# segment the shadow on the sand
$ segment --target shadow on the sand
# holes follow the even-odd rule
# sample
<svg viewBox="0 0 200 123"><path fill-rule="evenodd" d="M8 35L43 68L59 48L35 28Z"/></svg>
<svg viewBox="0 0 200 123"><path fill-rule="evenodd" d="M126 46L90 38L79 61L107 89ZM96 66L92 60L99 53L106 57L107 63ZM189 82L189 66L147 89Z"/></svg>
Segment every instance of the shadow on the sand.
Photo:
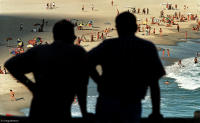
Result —
<svg viewBox="0 0 200 123"><path fill-rule="evenodd" d="M24 97L20 97L22 98L16 98L16 101L23 100L25 100Z"/></svg>

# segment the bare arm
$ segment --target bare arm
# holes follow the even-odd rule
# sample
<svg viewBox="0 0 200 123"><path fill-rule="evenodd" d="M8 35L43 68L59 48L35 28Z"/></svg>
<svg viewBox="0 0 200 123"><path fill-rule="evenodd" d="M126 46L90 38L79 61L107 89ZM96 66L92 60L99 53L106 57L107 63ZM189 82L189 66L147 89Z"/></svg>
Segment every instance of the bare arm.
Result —
<svg viewBox="0 0 200 123"><path fill-rule="evenodd" d="M152 104L152 113L155 114L160 114L160 88L158 82L158 80L154 80L157 82L154 82L154 83L150 85L151 98Z"/></svg>
<svg viewBox="0 0 200 123"><path fill-rule="evenodd" d="M81 112L83 117L86 117L87 115L87 85L82 85L84 86L81 86L80 90L79 90L77 95L79 104L80 106Z"/></svg>
<svg viewBox="0 0 200 123"><path fill-rule="evenodd" d="M152 103L152 115L151 113L149 117L151 120L158 121L159 121L163 119L163 117L161 113L160 112L160 89L159 85L158 80L153 80L155 81L151 83L153 84L150 84L151 101Z"/></svg>
<svg viewBox="0 0 200 123"><path fill-rule="evenodd" d="M18 55L14 57L13 57L7 61L6 61L5 65L4 65L7 69L13 76L14 77L27 87L29 90L33 92L35 84L24 75L27 73L32 72L32 66L33 68L31 61L32 53L25 53Z"/></svg>

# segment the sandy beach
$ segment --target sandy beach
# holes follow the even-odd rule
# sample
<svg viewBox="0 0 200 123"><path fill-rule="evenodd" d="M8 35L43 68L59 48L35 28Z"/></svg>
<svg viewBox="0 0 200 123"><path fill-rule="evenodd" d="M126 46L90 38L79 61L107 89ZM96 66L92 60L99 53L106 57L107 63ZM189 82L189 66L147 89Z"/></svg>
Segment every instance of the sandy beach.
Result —
<svg viewBox="0 0 200 123"><path fill-rule="evenodd" d="M198 25L199 12L200 4L197 0L187 1L189 0L172 0L174 1L166 0L138 0L140 1L132 0L114 0L112 5L112 0L0 0L0 26L1 24L0 33L0 65L3 65L6 60L12 56L9 51L17 47L17 39L19 38L25 43L25 51L29 40L31 40L37 37L41 37L43 42L53 43L52 30L54 23L61 19L67 19L78 24L84 24L81 31L76 26L75 31L77 37L82 37L82 41L80 43L87 51L98 45L104 39L117 37L114 20L118 13L129 10L131 13L134 7L136 11L137 22L140 27L141 31L136 33L137 36L151 41L156 44L167 45L176 45L177 42L187 41L189 39L196 39L200 38L200 32L197 30L192 30L192 27ZM29 90L21 84L16 82L10 74L0 74L0 114L5 115L6 113L14 115L25 116L20 110L21 109L29 107L31 102L32 96ZM171 18L177 11L177 13L181 12L181 15L187 19L183 22L180 22L180 18L174 20L175 25L163 22L160 13L163 10L165 17ZM44 31L42 32L32 32L33 29L38 29L37 23L41 24L43 19L45 20ZM10 101L9 92L11 88L16 94L17 101ZM55 2L55 7L47 9L45 4ZM142 11L143 8L149 8L149 13L143 14ZM152 29L147 33L145 29L147 24ZM103 39L98 38L98 31L101 37L103 32ZM20 24L23 24L23 30L20 32ZM166 60L173 62L178 59L172 59L170 60L166 58ZM194 19L191 19L193 14L198 16ZM168 9L166 5L171 5L172 9ZM152 18L155 18L156 22L152 24ZM177 23L180 27L179 33L177 29ZM93 24L91 26L87 25L89 21ZM162 27L162 34L158 31ZM152 32L155 27L155 34ZM140 13L137 12L140 7ZM186 38L186 31L187 32L187 40ZM188 16L189 14L189 20L187 20ZM175 6L177 3L177 9Z"/></svg>

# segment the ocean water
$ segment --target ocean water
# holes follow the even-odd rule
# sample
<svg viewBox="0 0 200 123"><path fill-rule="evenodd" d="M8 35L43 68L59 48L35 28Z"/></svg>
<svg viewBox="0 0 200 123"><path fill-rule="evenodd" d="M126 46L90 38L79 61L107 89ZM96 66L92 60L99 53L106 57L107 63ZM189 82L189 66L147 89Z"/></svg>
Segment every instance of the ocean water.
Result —
<svg viewBox="0 0 200 123"><path fill-rule="evenodd" d="M177 46L168 46L156 45L159 47L170 50L170 56L171 58L175 58L182 59L182 63L185 67L179 67L177 62L174 63L169 66L165 66L166 74L166 76L162 77L159 82L160 87L161 91L161 113L162 113L164 117L193 117L194 111L199 110L200 110L200 62L194 65L194 57L196 56L196 52L200 51L200 40L191 40L187 42L178 43ZM96 100L98 96L96 84L90 79L89 85L88 88L88 97L87 108L89 112L95 113L95 110ZM148 117L148 116L151 112L151 99L148 91L146 98L142 101L143 106L142 117ZM79 105L75 103L72 107L72 116L76 117L80 117L81 115ZM25 109L21 111L24 112L28 117L29 108ZM161 56L163 51L159 51L159 55ZM168 81L170 82L167 85L163 82ZM200 57L197 59L200 61ZM165 65L165 61L161 61L164 63Z"/></svg>

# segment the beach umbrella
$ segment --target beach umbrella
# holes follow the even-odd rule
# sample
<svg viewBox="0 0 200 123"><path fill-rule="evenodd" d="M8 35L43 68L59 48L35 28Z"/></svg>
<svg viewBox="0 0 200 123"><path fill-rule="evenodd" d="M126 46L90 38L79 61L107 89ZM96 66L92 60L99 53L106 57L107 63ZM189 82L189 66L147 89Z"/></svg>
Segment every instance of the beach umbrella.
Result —
<svg viewBox="0 0 200 123"><path fill-rule="evenodd" d="M79 26L83 26L82 22L80 25L79 23Z"/></svg>
<svg viewBox="0 0 200 123"><path fill-rule="evenodd" d="M13 38L9 37L7 39L6 37L7 45L8 47L9 45L9 40L13 40L11 39Z"/></svg>
<svg viewBox="0 0 200 123"><path fill-rule="evenodd" d="M9 37L5 39L8 41L9 40L13 40L11 39L13 38Z"/></svg>

